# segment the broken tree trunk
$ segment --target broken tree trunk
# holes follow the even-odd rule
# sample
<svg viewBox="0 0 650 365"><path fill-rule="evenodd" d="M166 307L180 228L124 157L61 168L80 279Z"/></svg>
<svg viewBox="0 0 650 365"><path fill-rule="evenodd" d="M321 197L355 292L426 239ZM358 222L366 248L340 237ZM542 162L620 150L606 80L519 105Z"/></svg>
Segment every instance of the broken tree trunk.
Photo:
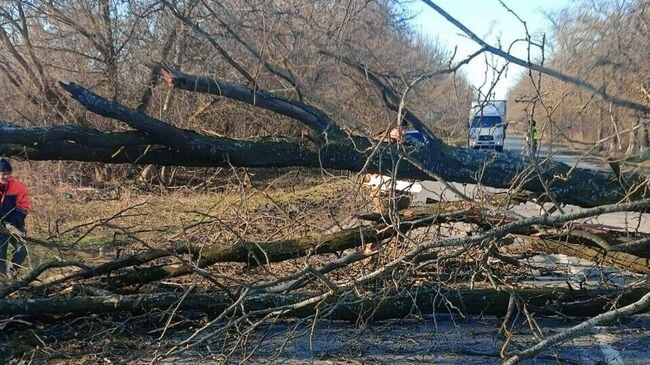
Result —
<svg viewBox="0 0 650 365"><path fill-rule="evenodd" d="M372 227L366 226L364 227L357 227L317 237L307 237L276 241L269 243L239 243L231 245L208 245L201 248L197 247L192 249L193 253L197 258L195 265L200 268L204 268L220 262L237 262L256 265L262 265L305 256L311 254L333 253L391 237L395 231L387 230L379 231ZM106 285L111 288L116 288L133 285L143 284L155 281L189 274L193 272L192 268L183 264L168 265L140 268L133 268L132 272L127 273L108 279Z"/></svg>

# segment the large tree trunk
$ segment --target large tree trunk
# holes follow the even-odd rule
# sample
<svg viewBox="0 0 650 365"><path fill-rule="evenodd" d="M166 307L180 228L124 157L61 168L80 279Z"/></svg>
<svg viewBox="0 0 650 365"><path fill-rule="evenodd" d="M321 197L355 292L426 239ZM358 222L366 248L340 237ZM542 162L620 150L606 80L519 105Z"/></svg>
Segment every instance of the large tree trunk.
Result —
<svg viewBox="0 0 650 365"><path fill-rule="evenodd" d="M451 289L440 287L412 287L407 290L375 298L346 294L332 294L316 302L302 306L297 305L314 297L306 294L257 294L248 296L241 304L245 311L266 314L282 308L288 311L284 315L290 317L306 317L314 314L317 308L330 319L356 321L361 318L378 320L403 317L413 314L430 314L456 312L467 314L495 315L501 316L506 314L510 300L510 292L490 289ZM234 303L232 299L220 293L198 293L175 293L99 296L85 296L36 299L0 300L0 315L25 315L34 317L68 315L78 316L90 313L125 312L141 313L156 310L166 310L177 305L178 310L189 310L200 311L216 317ZM650 290L641 288L622 292L618 290L578 290L539 288L513 291L516 297L526 303L530 312L547 315L593 316L608 310L613 301L619 306L635 302Z"/></svg>
<svg viewBox="0 0 650 365"><path fill-rule="evenodd" d="M170 165L268 167L302 166L330 168L353 171L388 172L393 166L393 157L405 154L393 146L385 145L382 152L367 157L363 150L370 152L373 141L358 137L354 138L330 139L326 145L316 149L294 143L269 139L252 141L202 136L194 132L180 129L105 99L71 83L63 83L63 87L86 108L98 114L122 121L147 136L105 133L66 127L69 138L52 140L48 129L23 130L18 128L4 127L0 140L0 152L11 155L21 155L33 159L67 159L89 161ZM432 179L432 175L446 180L464 183L476 183L499 188L507 188L521 182L526 190L542 193L551 192L557 201L588 207L617 202L629 195L612 174L575 168L550 160L532 174L531 160L510 154L495 154L431 144L411 152L407 158L415 163L401 163L396 175L403 178ZM305 105L303 111L293 111L298 106L266 97L266 107L272 110L276 107L286 108L296 118L309 111L313 112L312 117L305 117L308 125L325 133L333 129L327 120L314 119L313 115L321 115ZM201 86L203 79L176 73L175 79ZM645 181L642 176L630 175L625 178L631 185ZM246 101L252 91L234 89L233 93ZM631 198L638 199L646 196L646 189L637 189ZM204 91L218 94L222 89L207 84ZM94 144L74 136L93 135ZM132 143L118 143L114 137L132 139ZM228 85L218 84L226 90Z"/></svg>

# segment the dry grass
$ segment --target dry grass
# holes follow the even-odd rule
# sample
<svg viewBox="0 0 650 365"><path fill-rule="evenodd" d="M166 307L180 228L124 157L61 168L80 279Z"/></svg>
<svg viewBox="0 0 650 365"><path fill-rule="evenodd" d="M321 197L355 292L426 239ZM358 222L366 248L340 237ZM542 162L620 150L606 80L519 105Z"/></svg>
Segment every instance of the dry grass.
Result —
<svg viewBox="0 0 650 365"><path fill-rule="evenodd" d="M141 250L144 246L163 247L173 242L181 241L196 244L250 241L264 242L277 239L315 234L336 226L354 211L367 210L367 198L354 177L321 177L316 175L300 176L292 172L252 184L228 184L214 192L185 188L170 189L164 192L143 191L137 184L123 185L114 182L97 189L59 180L58 174L47 174L52 168L43 163L34 164L20 163L14 168L16 177L28 185L34 210L27 220L28 234L33 237L81 249L81 251L58 252L30 245L31 266L53 259L54 255L84 260L97 259L104 254L106 260L119 253Z"/></svg>

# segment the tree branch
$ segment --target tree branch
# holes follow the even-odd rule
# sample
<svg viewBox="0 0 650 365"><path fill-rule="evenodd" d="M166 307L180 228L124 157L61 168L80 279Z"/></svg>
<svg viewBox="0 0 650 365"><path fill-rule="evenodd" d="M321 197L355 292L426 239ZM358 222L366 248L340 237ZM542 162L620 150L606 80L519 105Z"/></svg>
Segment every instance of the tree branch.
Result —
<svg viewBox="0 0 650 365"><path fill-rule="evenodd" d="M607 93L604 87L597 87L579 78L565 74L553 69L546 67L515 57L504 51L489 44L479 37L460 22L430 0L421 0L427 5L437 12L465 33L468 37L488 51L508 61L521 66L550 76L562 81L570 83L599 96L604 100L618 106L620 106L645 113L650 113L650 107L636 102L614 96Z"/></svg>
<svg viewBox="0 0 650 365"><path fill-rule="evenodd" d="M326 114L314 107L298 101L293 101L257 90L253 90L240 85L213 78L188 75L164 66L160 73L169 85L178 89L221 96L246 103L278 114L287 116L303 123L318 135L323 134L332 139L342 139L348 136Z"/></svg>
<svg viewBox="0 0 650 365"><path fill-rule="evenodd" d="M616 320L629 315L646 311L650 306L650 292L646 292L646 294L637 301L624 307L613 310L599 315L577 325L567 330L547 338L535 345L527 349L520 352L504 361L502 365L514 365L526 359L532 358L545 349L554 345L583 335L596 326Z"/></svg>

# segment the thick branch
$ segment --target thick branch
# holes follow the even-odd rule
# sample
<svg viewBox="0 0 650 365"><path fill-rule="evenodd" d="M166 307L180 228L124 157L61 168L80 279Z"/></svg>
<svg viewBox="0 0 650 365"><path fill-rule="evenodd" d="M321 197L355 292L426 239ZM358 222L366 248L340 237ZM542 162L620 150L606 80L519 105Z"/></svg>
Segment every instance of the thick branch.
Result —
<svg viewBox="0 0 650 365"><path fill-rule="evenodd" d="M305 256L309 254L317 254L332 253L360 246L365 243L374 242L390 237L394 233L388 231L380 232L370 227L357 227L318 237L307 237L263 243L248 242L229 245L212 245L193 249L195 255L198 259L195 265L200 268L204 268L220 262L238 262L250 264L261 265ZM142 284L192 273L193 269L185 265L167 265L136 269L132 272L110 279L109 286L114 288L131 285Z"/></svg>
<svg viewBox="0 0 650 365"><path fill-rule="evenodd" d="M433 314L463 308L464 314L503 315L506 313L511 293L489 289L456 290L434 287L414 287L389 295L383 295L379 298L362 298L353 294L333 295L323 301L286 313L287 317L306 317L312 315L319 308L322 313L329 313L326 318L353 321L361 318L378 320L392 318L401 318L415 312L426 314ZM0 300L0 315L28 315L37 317L43 314L52 315L118 312L146 312L154 310L165 310L178 304L178 310L197 310L213 315L219 315L232 304L232 299L220 293L187 294L181 293L157 294L108 296L104 297L60 297L41 299L11 300ZM604 307L615 298L623 305L636 301L646 293L648 289L638 289L622 293L618 290L589 290L573 291L557 289L540 288L516 291L517 296L527 302L529 311L540 314L593 315L602 312ZM242 307L248 312L262 311L267 312L275 308L292 305L309 299L309 295L293 294L256 294L248 297L242 303Z"/></svg>
<svg viewBox="0 0 650 365"><path fill-rule="evenodd" d="M196 266L203 268L222 262L238 262L257 265L263 265L306 256L339 252L347 249L359 247L364 244L383 241L394 236L396 232L393 226L377 225L379 226L360 226L325 235L304 237L265 243L257 243L251 242L228 245L211 245L200 248L190 248L197 258ZM111 279L109 286L114 287L149 283L158 280L189 274L193 272L191 268L184 265L167 265L140 269L136 269L132 272ZM455 211L456 205L452 204L447 206L430 207L411 217L411 220L400 223L398 229L402 232L436 223L455 221L461 220L467 214L466 210Z"/></svg>
<svg viewBox="0 0 650 365"><path fill-rule="evenodd" d="M502 364L506 365L512 365L533 357L543 350L554 345L588 333L594 326L602 325L633 314L647 311L650 306L650 293L646 289L646 293L639 300L624 307L613 310L599 315L569 329L547 338L537 344L536 345L524 350L509 358Z"/></svg>
<svg viewBox="0 0 650 365"><path fill-rule="evenodd" d="M254 91L241 85L214 78L189 75L164 67L161 73L167 82L176 88L189 91L216 95L239 101L271 111L278 114L287 116L301 122L318 134L325 134L333 139L342 139L348 136L323 112L314 107L298 101L293 101L261 91Z"/></svg>

